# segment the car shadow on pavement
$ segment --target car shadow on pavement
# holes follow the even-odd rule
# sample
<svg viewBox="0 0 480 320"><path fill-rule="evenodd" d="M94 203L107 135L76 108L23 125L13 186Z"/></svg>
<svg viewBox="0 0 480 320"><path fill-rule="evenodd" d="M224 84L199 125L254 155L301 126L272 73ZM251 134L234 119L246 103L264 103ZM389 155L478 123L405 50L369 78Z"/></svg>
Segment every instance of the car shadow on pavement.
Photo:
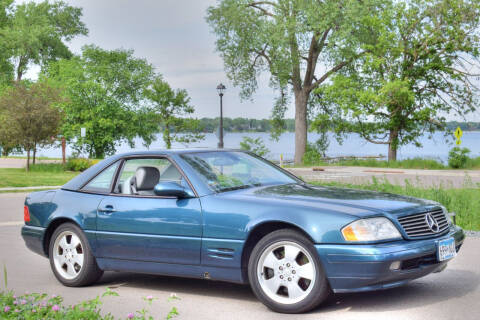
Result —
<svg viewBox="0 0 480 320"><path fill-rule="evenodd" d="M473 291L479 286L480 280L474 272L463 270L453 269L448 269L440 274L432 274L424 278L415 280L404 286L385 290L358 293L342 294L336 294L331 297L314 312L322 313L348 309L348 310L358 312L372 312L376 311L380 312L402 310L410 308L421 307L464 296Z"/></svg>
<svg viewBox="0 0 480 320"><path fill-rule="evenodd" d="M252 301L256 300L255 296L248 285L244 285L224 282L198 279L188 278L182 278L166 276L161 276L121 272L107 272L96 285L107 286L112 289L121 287L130 288L138 288L162 291L169 293L175 293L179 295L183 293L194 294L213 297L222 297Z"/></svg>
<svg viewBox="0 0 480 320"><path fill-rule="evenodd" d="M379 312L399 310L424 306L455 298L461 297L475 290L480 285L480 280L474 272L455 269L449 269L439 274L433 274L424 278L418 279L404 286L385 290L357 293L333 295L317 309L312 313L324 313L347 309L352 311ZM249 286L215 281L139 274L120 272L107 272L98 283L99 286L107 286L114 289L121 287L138 288L162 291L167 293L188 294L246 300L247 301L258 301Z"/></svg>

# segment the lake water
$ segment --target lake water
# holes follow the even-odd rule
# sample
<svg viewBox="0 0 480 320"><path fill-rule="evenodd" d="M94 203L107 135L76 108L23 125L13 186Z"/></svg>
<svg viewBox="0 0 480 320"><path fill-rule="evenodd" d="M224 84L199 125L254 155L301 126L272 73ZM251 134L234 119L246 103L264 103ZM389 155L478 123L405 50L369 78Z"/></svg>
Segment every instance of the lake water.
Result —
<svg viewBox="0 0 480 320"><path fill-rule="evenodd" d="M420 142L424 145L420 148L416 148L413 144L401 147L398 152L398 160L417 157L436 159L442 161L446 161L449 151L454 145L454 137L447 139L442 132L436 132L430 140L427 135L420 138ZM285 160L293 159L294 153L294 133L284 133L280 138L278 142L270 140L270 133L226 133L224 137L224 142L225 148L239 148L240 142L245 135L254 138L261 137L270 151L269 159L278 159L281 153ZM356 134L349 134L341 146L333 137L330 140L330 145L326 155L331 156L345 156L350 155L359 156L388 155L388 150L386 145L378 145L367 142ZM480 131L467 131L463 134L461 147L468 147L471 151L471 156L480 156ZM187 147L216 147L218 142L217 137L213 134L207 134L204 140L200 142L191 144ZM51 157L61 157L61 148L40 149L37 155ZM137 139L135 148L130 148L126 143L117 148L117 153L135 150L145 150L146 148L142 146L142 139ZM160 133L152 144L148 149L161 149L165 147ZM307 140L314 142L318 138L318 134L310 133ZM185 148L182 144L174 143L172 148ZM72 153L72 149L67 146L67 156Z"/></svg>

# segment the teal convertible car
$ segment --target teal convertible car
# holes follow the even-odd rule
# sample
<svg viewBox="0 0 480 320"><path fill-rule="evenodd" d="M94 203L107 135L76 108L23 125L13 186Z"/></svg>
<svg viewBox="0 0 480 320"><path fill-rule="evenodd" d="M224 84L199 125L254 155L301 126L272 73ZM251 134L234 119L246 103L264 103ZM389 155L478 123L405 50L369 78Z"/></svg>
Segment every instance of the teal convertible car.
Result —
<svg viewBox="0 0 480 320"><path fill-rule="evenodd" d="M456 255L464 240L464 232L452 222L450 215L440 204L425 200L383 193L312 186L266 160L242 151L201 149L135 152L113 156L97 164L73 179L58 190L31 193L25 200L23 238L30 249L48 258L56 278L66 286L85 286L97 281L104 271L124 271L201 278L249 284L258 298L273 311L289 313L304 312L316 307L332 292L355 292L391 288L434 272L442 271Z"/></svg>

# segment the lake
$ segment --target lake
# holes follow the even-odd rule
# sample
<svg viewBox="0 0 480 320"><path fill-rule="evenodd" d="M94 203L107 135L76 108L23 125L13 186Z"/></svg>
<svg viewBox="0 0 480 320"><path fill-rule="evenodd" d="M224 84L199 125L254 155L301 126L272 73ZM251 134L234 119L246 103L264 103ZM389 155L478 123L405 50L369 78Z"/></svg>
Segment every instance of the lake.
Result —
<svg viewBox="0 0 480 320"><path fill-rule="evenodd" d="M448 152L454 145L454 137L450 137L448 142L443 132L436 132L430 140L427 134L419 139L423 147L417 149L413 144L401 147L398 152L398 160L417 157L436 159L444 162L448 157ZM281 153L285 160L293 159L294 153L294 133L291 132L282 134L278 142L270 140L270 133L226 133L224 137L224 142L225 148L239 148L240 142L245 135L254 138L261 137L270 151L269 159L278 159ZM327 152L327 156L345 156L349 155L358 156L387 155L388 151L387 146L374 144L367 142L356 134L349 134L341 146L331 135L329 150ZM472 151L470 156L480 156L480 131L465 131L463 135L461 147L467 147ZM187 147L216 147L218 142L217 137L213 134L206 134L205 139L200 142L191 144ZM37 155L49 157L61 157L61 147L41 149ZM136 148L132 149L126 143L117 148L117 153L135 150L145 150L146 148L142 146L142 139L136 139ZM149 149L161 149L165 147L161 134L157 134L157 140L153 142ZM314 133L309 133L309 141L313 142L318 138L318 134ZM173 148L185 148L182 144L174 143ZM67 156L71 154L73 150L67 145Z"/></svg>

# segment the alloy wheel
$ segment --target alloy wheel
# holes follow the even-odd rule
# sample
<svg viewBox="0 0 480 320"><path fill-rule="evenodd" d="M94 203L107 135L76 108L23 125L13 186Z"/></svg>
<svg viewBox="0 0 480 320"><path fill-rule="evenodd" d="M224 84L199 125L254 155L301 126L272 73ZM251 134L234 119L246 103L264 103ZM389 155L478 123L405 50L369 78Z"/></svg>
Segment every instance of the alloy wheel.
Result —
<svg viewBox="0 0 480 320"><path fill-rule="evenodd" d="M313 259L307 250L297 243L290 241L282 241L273 244L266 248L262 253L258 261L257 270L258 281L263 292L271 299L278 303L287 304L293 304L301 301L307 297L314 286L316 278L316 268Z"/></svg>
<svg viewBox="0 0 480 320"><path fill-rule="evenodd" d="M71 280L77 277L81 271L84 263L84 247L79 237L74 233L70 231L61 232L56 239L53 248L53 259L56 270L64 279Z"/></svg>

